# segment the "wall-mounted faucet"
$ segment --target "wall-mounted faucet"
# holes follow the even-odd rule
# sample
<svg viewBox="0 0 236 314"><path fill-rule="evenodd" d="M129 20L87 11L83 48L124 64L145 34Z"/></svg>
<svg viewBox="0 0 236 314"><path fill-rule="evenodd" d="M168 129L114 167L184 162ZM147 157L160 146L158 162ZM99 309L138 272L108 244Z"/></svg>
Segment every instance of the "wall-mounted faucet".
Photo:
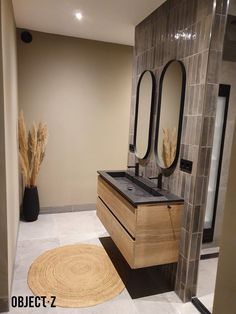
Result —
<svg viewBox="0 0 236 314"><path fill-rule="evenodd" d="M147 177L152 180L154 179L157 179L157 187L158 189L162 189L162 174L161 172L158 176L152 177Z"/></svg>
<svg viewBox="0 0 236 314"><path fill-rule="evenodd" d="M130 168L128 169L133 168L135 169L135 176L139 176L139 163L137 162L136 161L135 166L127 166L127 168Z"/></svg>

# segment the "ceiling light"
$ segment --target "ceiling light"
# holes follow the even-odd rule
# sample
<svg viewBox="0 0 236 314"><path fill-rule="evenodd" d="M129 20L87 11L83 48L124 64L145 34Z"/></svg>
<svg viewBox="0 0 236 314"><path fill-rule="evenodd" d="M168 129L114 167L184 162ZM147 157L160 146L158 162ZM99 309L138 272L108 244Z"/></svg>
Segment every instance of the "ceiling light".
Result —
<svg viewBox="0 0 236 314"><path fill-rule="evenodd" d="M83 17L81 12L77 12L75 15L78 20L81 20L82 18Z"/></svg>

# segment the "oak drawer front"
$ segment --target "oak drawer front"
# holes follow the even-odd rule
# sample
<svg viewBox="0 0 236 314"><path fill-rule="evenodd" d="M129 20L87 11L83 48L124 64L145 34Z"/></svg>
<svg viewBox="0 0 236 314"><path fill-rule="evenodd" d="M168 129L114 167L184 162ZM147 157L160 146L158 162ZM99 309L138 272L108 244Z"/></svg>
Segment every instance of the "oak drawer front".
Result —
<svg viewBox="0 0 236 314"><path fill-rule="evenodd" d="M110 235L112 239L126 260L129 264L131 268L133 268L134 252L134 241L109 210L99 197L97 199L97 215Z"/></svg>
<svg viewBox="0 0 236 314"><path fill-rule="evenodd" d="M135 241L135 255L134 268L146 267L150 266L167 264L176 262L178 261L179 251L179 242L178 240L172 241L158 242L154 241L153 243L150 239L147 241L141 242L138 240Z"/></svg>
<svg viewBox="0 0 236 314"><path fill-rule="evenodd" d="M134 238L135 236L135 225L136 223L135 208L127 201L112 187L104 180L99 176L98 178L98 182L97 191L98 195L103 201L106 205L113 213L121 223L128 231Z"/></svg>
<svg viewBox="0 0 236 314"><path fill-rule="evenodd" d="M158 205L150 206L142 206L138 207L137 212L136 239L145 238L155 239L157 242L164 241L179 240L183 208L183 204L171 205L162 205Z"/></svg>

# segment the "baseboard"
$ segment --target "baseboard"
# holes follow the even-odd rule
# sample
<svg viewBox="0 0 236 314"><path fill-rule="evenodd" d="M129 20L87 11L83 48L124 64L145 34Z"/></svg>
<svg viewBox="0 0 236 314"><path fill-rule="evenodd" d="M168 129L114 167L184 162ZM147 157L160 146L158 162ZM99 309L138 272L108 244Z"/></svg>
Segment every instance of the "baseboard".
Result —
<svg viewBox="0 0 236 314"><path fill-rule="evenodd" d="M9 312L9 300L4 298L5 299L1 298L0 299L0 313Z"/></svg>
<svg viewBox="0 0 236 314"><path fill-rule="evenodd" d="M90 203L92 204L88 204L70 205L65 206L49 207L44 207L40 208L40 214L50 214L61 213L76 212L87 211L96 210L96 204L94 203Z"/></svg>

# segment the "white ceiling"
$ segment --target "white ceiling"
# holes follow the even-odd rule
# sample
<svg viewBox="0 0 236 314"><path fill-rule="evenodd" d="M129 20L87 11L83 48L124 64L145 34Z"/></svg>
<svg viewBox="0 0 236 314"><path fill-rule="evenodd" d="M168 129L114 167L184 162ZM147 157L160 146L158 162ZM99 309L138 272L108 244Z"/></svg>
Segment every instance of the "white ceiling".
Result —
<svg viewBox="0 0 236 314"><path fill-rule="evenodd" d="M17 27L51 33L103 41L130 45L134 45L134 27L153 11L162 4L166 0L13 0L13 4L16 22ZM83 19L80 21L76 19L74 15L79 10L83 15Z"/></svg>

